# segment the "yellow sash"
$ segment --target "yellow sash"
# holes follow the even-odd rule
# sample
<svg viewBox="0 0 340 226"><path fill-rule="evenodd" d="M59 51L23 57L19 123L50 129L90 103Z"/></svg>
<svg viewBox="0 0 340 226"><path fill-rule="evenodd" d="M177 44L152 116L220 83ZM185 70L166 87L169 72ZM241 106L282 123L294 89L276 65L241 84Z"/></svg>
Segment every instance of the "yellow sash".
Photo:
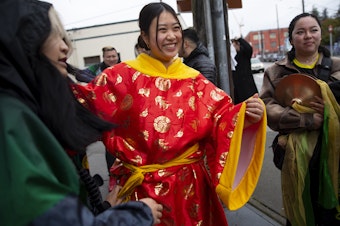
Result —
<svg viewBox="0 0 340 226"><path fill-rule="evenodd" d="M137 186L141 185L144 179L144 175L145 173L154 172L158 170L165 169L169 167L181 165L190 164L198 161L200 159L194 158L187 158L190 156L198 150L199 145L200 144L196 143L185 151L183 154L175 158L168 162L161 164L153 164L141 166L139 167L131 164L125 163L122 164L127 168L130 169L132 174L131 175L122 188L119 192L118 195L119 198L124 198L125 201L128 201L130 196L133 191Z"/></svg>

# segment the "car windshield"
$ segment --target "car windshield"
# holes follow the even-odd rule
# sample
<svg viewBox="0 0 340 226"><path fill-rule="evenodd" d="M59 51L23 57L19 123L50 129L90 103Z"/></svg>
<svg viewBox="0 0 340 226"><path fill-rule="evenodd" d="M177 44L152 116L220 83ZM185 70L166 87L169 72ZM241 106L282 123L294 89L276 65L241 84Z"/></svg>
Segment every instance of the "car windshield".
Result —
<svg viewBox="0 0 340 226"><path fill-rule="evenodd" d="M251 58L251 63L260 63L260 60L257 58Z"/></svg>

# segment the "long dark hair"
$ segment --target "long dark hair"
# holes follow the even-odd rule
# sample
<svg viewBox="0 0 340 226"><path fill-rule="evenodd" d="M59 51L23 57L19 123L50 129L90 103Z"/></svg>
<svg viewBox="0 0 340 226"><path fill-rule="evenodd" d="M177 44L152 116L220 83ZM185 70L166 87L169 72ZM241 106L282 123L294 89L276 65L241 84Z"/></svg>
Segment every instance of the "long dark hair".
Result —
<svg viewBox="0 0 340 226"><path fill-rule="evenodd" d="M293 31L298 20L305 17L311 17L315 19L321 30L321 23L317 16L314 15L309 13L302 13L293 18L289 25L288 29L289 39L290 43L292 41ZM318 48L318 52L322 52L325 57L330 57L330 51L325 47L321 45ZM291 50L287 53L289 60L293 60L295 57L295 48L296 47L292 46Z"/></svg>

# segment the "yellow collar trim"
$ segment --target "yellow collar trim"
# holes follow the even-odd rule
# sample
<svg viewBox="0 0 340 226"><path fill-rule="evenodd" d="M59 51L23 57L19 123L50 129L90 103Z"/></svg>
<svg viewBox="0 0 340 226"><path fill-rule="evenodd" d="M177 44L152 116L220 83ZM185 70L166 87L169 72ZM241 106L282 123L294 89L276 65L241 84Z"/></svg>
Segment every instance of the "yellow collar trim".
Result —
<svg viewBox="0 0 340 226"><path fill-rule="evenodd" d="M318 61L319 59L320 54L318 54L318 56L315 61L310 64L304 64L300 62L295 58L293 59L294 65L295 63L298 67L308 69L313 69Z"/></svg>
<svg viewBox="0 0 340 226"><path fill-rule="evenodd" d="M199 75L201 73L200 72L194 69L187 66L183 63L182 62L180 58L178 58L174 59L173 63L167 68L161 62L150 56L144 53L141 53L137 58L133 60L128 61L124 62L131 67L144 74L155 77L160 77L176 79L180 79L193 78Z"/></svg>

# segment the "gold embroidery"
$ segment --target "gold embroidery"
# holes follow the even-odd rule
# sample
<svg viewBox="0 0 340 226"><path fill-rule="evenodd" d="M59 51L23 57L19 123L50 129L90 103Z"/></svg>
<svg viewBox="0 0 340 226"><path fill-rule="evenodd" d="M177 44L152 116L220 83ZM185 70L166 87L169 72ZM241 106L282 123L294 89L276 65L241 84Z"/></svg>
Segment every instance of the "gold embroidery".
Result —
<svg viewBox="0 0 340 226"><path fill-rule="evenodd" d="M194 86L195 85L191 84L187 87L190 89L194 92Z"/></svg>
<svg viewBox="0 0 340 226"><path fill-rule="evenodd" d="M227 122L222 122L221 124L220 122L219 128L222 132L223 131L225 130L227 126Z"/></svg>
<svg viewBox="0 0 340 226"><path fill-rule="evenodd" d="M82 98L78 98L78 101L82 104L86 103L86 101Z"/></svg>
<svg viewBox="0 0 340 226"><path fill-rule="evenodd" d="M177 119L181 119L184 115L184 113L183 109L178 109L176 113L176 116L179 118Z"/></svg>
<svg viewBox="0 0 340 226"><path fill-rule="evenodd" d="M92 91L89 93L87 98L89 99L96 100L97 96L96 98L96 93L93 91Z"/></svg>
<svg viewBox="0 0 340 226"><path fill-rule="evenodd" d="M166 133L170 128L170 124L171 120L168 118L164 116L160 116L156 118L155 117L154 124L154 129L158 132L162 133Z"/></svg>
<svg viewBox="0 0 340 226"><path fill-rule="evenodd" d="M104 93L103 94L103 99L107 101L107 102L111 102L115 103L117 99L116 100L116 96L112 93L109 93L108 91Z"/></svg>
<svg viewBox="0 0 340 226"><path fill-rule="evenodd" d="M126 139L128 140L123 140L125 148L126 148L131 151L135 151L135 147L134 149L133 144L130 144L131 141L132 143L134 142L130 139Z"/></svg>
<svg viewBox="0 0 340 226"><path fill-rule="evenodd" d="M133 97L129 94L127 94L124 98L121 104L120 109L123 111L129 110L131 107L133 103Z"/></svg>
<svg viewBox="0 0 340 226"><path fill-rule="evenodd" d="M233 131L231 131L227 133L227 137L231 139L233 135Z"/></svg>
<svg viewBox="0 0 340 226"><path fill-rule="evenodd" d="M158 106L164 110L168 109L171 104L168 104L166 100L163 99L165 98L161 96L157 96L155 99L156 106Z"/></svg>
<svg viewBox="0 0 340 226"><path fill-rule="evenodd" d="M239 114L238 112L237 115L236 113L232 119L232 122L235 127L237 122L237 121Z"/></svg>
<svg viewBox="0 0 340 226"><path fill-rule="evenodd" d="M141 112L140 116L143 117L149 116L148 115L148 109L145 109L145 110Z"/></svg>
<svg viewBox="0 0 340 226"><path fill-rule="evenodd" d="M137 157L136 155L134 159L131 159L131 161L137 164L142 164L142 157L139 155L137 155Z"/></svg>
<svg viewBox="0 0 340 226"><path fill-rule="evenodd" d="M104 74L102 74L96 78L95 83L96 86L105 86L107 83L107 75L103 73Z"/></svg>
<svg viewBox="0 0 340 226"><path fill-rule="evenodd" d="M197 120L193 120L190 124L194 131L197 132L199 122Z"/></svg>
<svg viewBox="0 0 340 226"><path fill-rule="evenodd" d="M159 171L158 169L158 174L161 178L162 177L165 175L165 169L161 169Z"/></svg>
<svg viewBox="0 0 340 226"><path fill-rule="evenodd" d="M149 132L146 130L142 131L142 132L144 139L144 140L148 141L149 137Z"/></svg>
<svg viewBox="0 0 340 226"><path fill-rule="evenodd" d="M175 94L175 97L181 97L182 95L182 91L181 90L179 91Z"/></svg>
<svg viewBox="0 0 340 226"><path fill-rule="evenodd" d="M143 95L141 96L149 97L150 93L150 89L141 88L140 90L139 88L138 94Z"/></svg>
<svg viewBox="0 0 340 226"><path fill-rule="evenodd" d="M158 142L158 146L165 151L166 149L167 151L169 147L167 146L170 144L163 139L159 139Z"/></svg>
<svg viewBox="0 0 340 226"><path fill-rule="evenodd" d="M155 194L159 196L163 196L167 195L169 191L169 187L168 183L160 183L156 185L154 189Z"/></svg>
<svg viewBox="0 0 340 226"><path fill-rule="evenodd" d="M219 163L221 167L224 167L226 163L227 156L228 152L224 152L222 153L221 154L219 159Z"/></svg>
<svg viewBox="0 0 340 226"><path fill-rule="evenodd" d="M201 91L197 93L197 96L200 98L202 98L203 94L203 92Z"/></svg>
<svg viewBox="0 0 340 226"><path fill-rule="evenodd" d="M121 83L123 79L121 75L118 74L115 85L120 84Z"/></svg>
<svg viewBox="0 0 340 226"><path fill-rule="evenodd" d="M178 138L183 137L183 132L181 129L180 132L179 130L175 136L176 137Z"/></svg>
<svg viewBox="0 0 340 226"><path fill-rule="evenodd" d="M184 191L184 199L186 200L194 194L194 192L192 188L193 188L193 184L191 182L191 184L185 187L184 188L183 193Z"/></svg>
<svg viewBox="0 0 340 226"><path fill-rule="evenodd" d="M195 98L193 95L190 99L189 97L189 103L188 103L190 108L194 111L196 110L195 102Z"/></svg>
<svg viewBox="0 0 340 226"><path fill-rule="evenodd" d="M210 97L215 101L219 101L223 99L224 97L224 96L218 93L217 90L212 90L210 93Z"/></svg>
<svg viewBox="0 0 340 226"><path fill-rule="evenodd" d="M132 79L132 81L135 82L135 81L139 76L141 73L138 71L137 71L133 74Z"/></svg>
<svg viewBox="0 0 340 226"><path fill-rule="evenodd" d="M218 180L219 180L222 174L223 173L217 173L216 177L217 179Z"/></svg>
<svg viewBox="0 0 340 226"><path fill-rule="evenodd" d="M162 91L166 91L169 90L170 86L171 88L171 81L169 79L165 79L160 77L158 78L157 78L155 82L155 86L160 90Z"/></svg>

